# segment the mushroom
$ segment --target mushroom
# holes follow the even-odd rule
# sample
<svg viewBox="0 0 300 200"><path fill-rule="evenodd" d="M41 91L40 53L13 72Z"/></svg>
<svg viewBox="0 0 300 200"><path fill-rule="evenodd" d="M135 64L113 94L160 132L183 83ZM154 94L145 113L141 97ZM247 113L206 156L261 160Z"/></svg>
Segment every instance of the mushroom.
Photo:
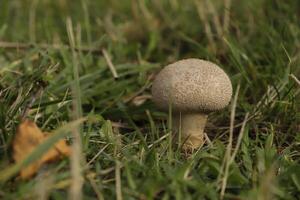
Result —
<svg viewBox="0 0 300 200"><path fill-rule="evenodd" d="M221 109L228 105L232 95L232 87L230 79L222 69L215 64L211 62L199 59L192 58L178 61L165 67L156 77L153 83L152 88L153 102L162 110L167 111L171 106L172 112L172 130L181 135L181 139L184 149L195 149L201 147L204 141L204 129L207 119L208 113Z"/></svg>

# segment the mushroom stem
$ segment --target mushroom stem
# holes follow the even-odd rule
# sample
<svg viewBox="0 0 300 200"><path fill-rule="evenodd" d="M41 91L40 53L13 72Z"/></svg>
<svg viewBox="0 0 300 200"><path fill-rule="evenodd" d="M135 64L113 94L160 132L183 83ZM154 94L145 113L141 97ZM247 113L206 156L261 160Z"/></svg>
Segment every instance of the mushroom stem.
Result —
<svg viewBox="0 0 300 200"><path fill-rule="evenodd" d="M197 113L178 113L180 114L175 114L173 117L173 128L176 132L177 133L181 135L181 141L183 144L183 149L195 149L199 147L203 144L204 138L204 129L207 119L207 114Z"/></svg>

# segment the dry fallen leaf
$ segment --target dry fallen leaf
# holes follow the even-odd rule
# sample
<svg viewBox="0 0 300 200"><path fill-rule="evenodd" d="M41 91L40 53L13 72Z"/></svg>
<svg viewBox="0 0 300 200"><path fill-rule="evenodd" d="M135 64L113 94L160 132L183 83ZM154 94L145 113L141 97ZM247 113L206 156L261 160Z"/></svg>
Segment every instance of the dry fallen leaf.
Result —
<svg viewBox="0 0 300 200"><path fill-rule="evenodd" d="M132 99L132 103L136 106L140 106L141 105L147 100L152 98L152 96L150 95L139 95L141 96L137 96Z"/></svg>
<svg viewBox="0 0 300 200"><path fill-rule="evenodd" d="M29 120L24 120L19 126L13 142L13 157L15 162L19 162L26 158L32 151L48 137L49 133L44 133L39 129L35 123ZM66 144L65 140L61 139L51 148L38 160L32 163L28 166L20 170L20 175L22 179L26 179L30 177L35 174L42 165L44 163L57 160L61 157L70 155L70 151L71 151L70 147Z"/></svg>

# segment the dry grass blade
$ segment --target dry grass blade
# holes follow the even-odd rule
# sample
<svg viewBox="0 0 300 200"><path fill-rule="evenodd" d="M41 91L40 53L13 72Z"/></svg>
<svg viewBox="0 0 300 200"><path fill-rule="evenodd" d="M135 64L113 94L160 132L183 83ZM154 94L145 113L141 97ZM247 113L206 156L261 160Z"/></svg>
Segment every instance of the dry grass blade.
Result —
<svg viewBox="0 0 300 200"><path fill-rule="evenodd" d="M40 0L33 0L31 4L29 16L29 30L30 42L34 43L36 40L36 11L37 5L39 1Z"/></svg>
<svg viewBox="0 0 300 200"><path fill-rule="evenodd" d="M233 153L230 159L230 165L233 162L236 156L242 141L242 139L244 135L245 126L246 126L249 116L249 113L246 113L245 117L242 123L242 126L240 130L237 143Z"/></svg>
<svg viewBox="0 0 300 200"><path fill-rule="evenodd" d="M110 144L106 144L102 149L100 149L98 153L87 163L85 168L88 168L90 164L91 165L97 158L109 145Z"/></svg>
<svg viewBox="0 0 300 200"><path fill-rule="evenodd" d="M212 15L213 16L212 19L217 33L219 38L222 38L223 32L220 20L219 19L218 14L215 8L215 7L210 0L206 0L206 2L208 9Z"/></svg>
<svg viewBox="0 0 300 200"><path fill-rule="evenodd" d="M82 188L84 180L82 176L82 168L81 164L83 160L82 147L82 143L80 133L80 127L78 126L73 129L72 131L74 139L73 139L71 159L71 170L72 180L70 189L69 194L69 200L82 200ZM73 71L74 75L75 83L72 88L73 100L73 110L74 108L73 117L75 119L79 119L82 114L81 108L80 91L79 78L78 65L77 56L75 50L75 42L72 23L71 19L67 17L67 30L70 44L72 51Z"/></svg>
<svg viewBox="0 0 300 200"><path fill-rule="evenodd" d="M290 76L300 87L300 81L294 74L290 74Z"/></svg>
<svg viewBox="0 0 300 200"><path fill-rule="evenodd" d="M107 50L103 48L102 51L104 57L111 72L114 78L118 78L118 75L116 70L107 51L105 51Z"/></svg>
<svg viewBox="0 0 300 200"><path fill-rule="evenodd" d="M99 188L96 183L94 179L92 178L94 177L88 176L87 177L87 178L89 181L94 191L97 196L97 199L100 200L104 200L104 198L102 194L99 190Z"/></svg>
<svg viewBox="0 0 300 200"><path fill-rule="evenodd" d="M40 174L39 178L38 176L39 185L38 183L35 187L35 192L37 195L37 199L40 200L47 200L49 199L51 187L53 187L53 185L54 181L52 176L47 176L47 175L43 173L44 174Z"/></svg>
<svg viewBox="0 0 300 200"><path fill-rule="evenodd" d="M231 0L224 0L224 15L223 28L223 32L225 33L229 32L228 31L230 20L230 12L231 4Z"/></svg>
<svg viewBox="0 0 300 200"><path fill-rule="evenodd" d="M209 138L207 134L207 133L204 132L204 134L205 142L210 146L214 145L213 144Z"/></svg>
<svg viewBox="0 0 300 200"><path fill-rule="evenodd" d="M121 172L120 174L121 167L120 163L117 159L116 163L115 172L115 178L116 184L115 182L116 188L116 190L117 200L120 200L124 199L122 197L121 182Z"/></svg>
<svg viewBox="0 0 300 200"><path fill-rule="evenodd" d="M67 49L71 50L71 48L69 45L63 44L51 44L41 43L35 44L33 45L28 43L10 42L4 41L0 41L0 49L3 48L3 49L20 50L27 50L36 47L42 49L46 49L44 50L51 49L58 50L58 51L62 49ZM75 51L79 51L88 53L89 52L96 53L96 54L101 52L101 50L100 49L86 46L84 46L79 47L74 47Z"/></svg>
<svg viewBox="0 0 300 200"><path fill-rule="evenodd" d="M221 188L220 197L221 200L224 199L225 190L227 185L227 181L229 173L230 159L232 147L233 136L234 122L235 118L235 114L237 102L240 86L239 84L238 86L235 93L231 108L230 125L229 139L225 155L222 166L225 167L224 170L224 174L222 180Z"/></svg>
<svg viewBox="0 0 300 200"><path fill-rule="evenodd" d="M213 37L212 31L209 23L207 22L209 22L206 16L205 11L203 8L203 4L198 0L196 0L194 1L196 6L198 15L199 15L200 19L204 25L205 33L213 51L217 50L216 49L216 45L214 40Z"/></svg>

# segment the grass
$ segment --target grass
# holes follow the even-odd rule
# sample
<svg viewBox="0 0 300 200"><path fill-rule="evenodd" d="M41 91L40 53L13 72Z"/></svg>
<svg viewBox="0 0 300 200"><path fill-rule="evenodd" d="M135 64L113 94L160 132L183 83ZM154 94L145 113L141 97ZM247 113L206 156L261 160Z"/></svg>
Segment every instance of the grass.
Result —
<svg viewBox="0 0 300 200"><path fill-rule="evenodd" d="M243 1L231 0L222 1L146 0L98 1L36 0L32 1L2 0L0 4L0 184L0 199L64 199L68 196L73 199L180 199L300 199L300 100L300 36L299 15L300 3L296 1L262 0ZM179 139L171 133L170 114L160 112L151 101L150 90L154 76L166 64L189 56L210 60L221 66L231 78L235 95L230 105L224 110L210 114L206 130L209 140L202 148L190 154L183 153L175 141ZM21 164L13 164L11 144L18 125L23 117L31 118L45 131L50 131L54 134ZM21 167L37 159L61 137L66 137L79 155L46 165L32 179L25 181L19 179L17 174Z"/></svg>

